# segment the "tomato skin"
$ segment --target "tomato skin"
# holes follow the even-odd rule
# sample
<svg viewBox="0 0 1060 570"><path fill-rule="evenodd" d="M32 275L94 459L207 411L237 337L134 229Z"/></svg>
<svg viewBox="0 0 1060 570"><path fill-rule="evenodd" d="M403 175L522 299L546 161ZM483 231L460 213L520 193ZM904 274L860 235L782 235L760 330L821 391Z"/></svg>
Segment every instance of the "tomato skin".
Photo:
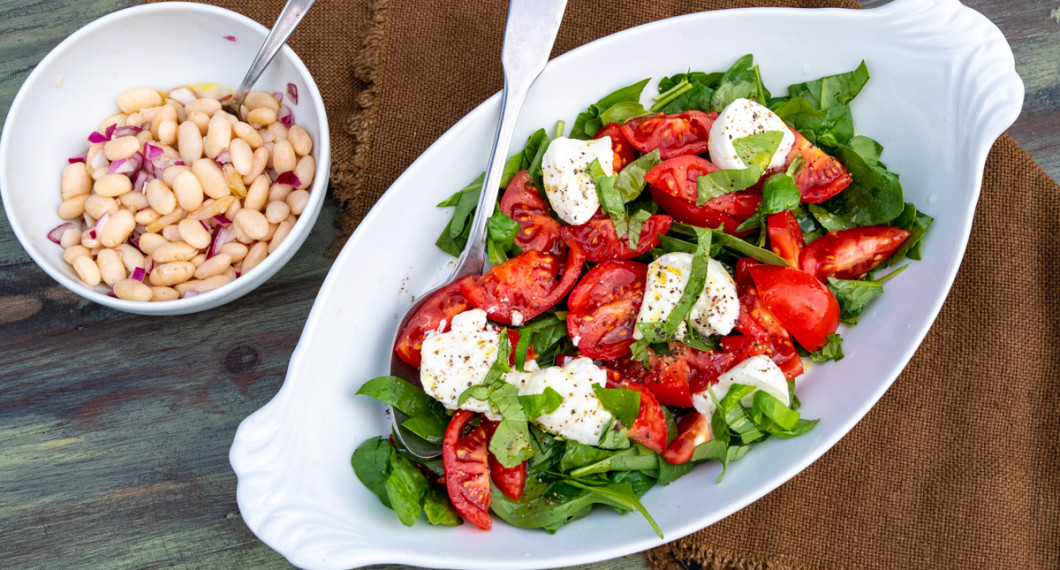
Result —
<svg viewBox="0 0 1060 570"><path fill-rule="evenodd" d="M505 467L498 461L491 451L488 455L488 465L490 478L495 486L506 495L514 500L518 501L523 493L527 479L527 465L526 460L513 467ZM487 441L491 440L500 422L489 420L483 417L482 424L485 428L488 437Z"/></svg>
<svg viewBox="0 0 1060 570"><path fill-rule="evenodd" d="M797 155L801 155L806 164L794 175L794 180L804 202L811 203L820 203L834 196L846 188L853 179L837 158L830 155L811 143L800 133L793 129L789 129L795 134L795 141L792 149L789 153L787 163L791 163Z"/></svg>
<svg viewBox="0 0 1060 570"><path fill-rule="evenodd" d="M672 196L690 202L695 203L698 198L698 192L696 178L720 170L716 166L704 158L696 155L682 155L661 162L644 174L644 179L647 183Z"/></svg>
<svg viewBox="0 0 1060 570"><path fill-rule="evenodd" d="M464 436L463 432L475 413L465 410L458 410L449 423L443 441L443 464L445 471L447 492L454 507L463 518L485 530L489 530L492 525L492 520L488 512L492 494L490 484L488 461L488 438L484 425L475 426Z"/></svg>
<svg viewBox="0 0 1060 570"><path fill-rule="evenodd" d="M635 342L632 337L636 320L643 298L647 268L646 264L630 261L605 261L591 268L574 288L568 299L567 329L570 337L577 340L576 345L582 354L592 359L611 360L629 354L629 347Z"/></svg>
<svg viewBox="0 0 1060 570"><path fill-rule="evenodd" d="M672 464L684 463L692 459L695 448L700 444L710 440L710 430L709 419L698 411L694 411L686 414L678 420L678 435L665 450L662 455L663 459Z"/></svg>
<svg viewBox="0 0 1060 570"><path fill-rule="evenodd" d="M422 344L428 332L437 330L443 321L445 321L444 333L449 329L454 316L468 309L470 305L461 292L459 282L454 282L438 290L416 311L400 334L395 344L394 350L398 357L409 364L418 368L421 363L421 350Z"/></svg>
<svg viewBox="0 0 1060 570"><path fill-rule="evenodd" d="M622 359L615 365L625 378L645 386L655 397L660 404L668 406L692 407L693 386L700 389L716 380L719 375L730 367L732 363L730 357L714 351L700 351L680 343L672 343L670 355L661 356L649 351L650 366L646 368L640 364L629 359Z"/></svg>
<svg viewBox="0 0 1060 570"><path fill-rule="evenodd" d="M702 154L708 150L708 138L711 127L718 114L717 112L708 113L693 110L671 115L661 113L651 116L632 118L621 127L622 134L640 152L646 153L658 148L660 152L660 157L664 160L685 154Z"/></svg>
<svg viewBox="0 0 1060 570"><path fill-rule="evenodd" d="M634 151L632 146L626 138L622 131L621 126L617 123L609 123L601 128L593 137L595 139L600 139L606 136L611 138L613 154L613 172L617 173L634 160Z"/></svg>
<svg viewBox="0 0 1060 570"><path fill-rule="evenodd" d="M910 231L888 226L866 226L830 232L812 242L804 248L800 256L800 266L803 271L815 276L823 282L829 277L835 277L841 279L860 279L894 253L910 235Z"/></svg>
<svg viewBox="0 0 1060 570"><path fill-rule="evenodd" d="M795 268L762 264L750 268L749 272L764 306L803 347L812 352L818 350L827 343L826 335L836 332L839 322L839 305L832 293L814 276Z"/></svg>
<svg viewBox="0 0 1060 570"><path fill-rule="evenodd" d="M798 268L801 250L805 245L803 233L796 217L789 209L776 214L772 214L767 217L767 228L771 250L788 262L789 266Z"/></svg>
<svg viewBox="0 0 1060 570"><path fill-rule="evenodd" d="M531 184L531 176L527 170L521 170L512 179L500 200L499 209L520 224L520 229L514 241L522 250L533 250L557 255L562 253L563 244L559 236L560 223L551 217L548 206L537 190Z"/></svg>
<svg viewBox="0 0 1060 570"><path fill-rule="evenodd" d="M803 363L796 350L789 333L780 322L763 304L749 274L749 269L760 264L747 258L750 263L744 264L742 278L748 281L743 284L738 284L738 289L741 293L740 300L741 312L735 328L741 334L722 337L720 343L722 350L732 355L734 364L756 355L765 355L770 357L784 373L789 381L803 374ZM740 276L741 269L739 261L737 267L737 275Z"/></svg>
<svg viewBox="0 0 1060 570"><path fill-rule="evenodd" d="M628 236L619 238L610 217L599 210L592 218L583 224L562 226L558 232L564 241L574 241L581 247L587 261L596 263L608 260L625 260L642 255L659 244L660 240L658 234L666 234L673 220L670 216L658 214L652 215L642 224L637 248L629 248Z"/></svg>
<svg viewBox="0 0 1060 570"><path fill-rule="evenodd" d="M585 257L576 243L567 241L568 251L562 277L557 281L560 260L558 256L533 250L525 251L501 264L493 266L482 276L465 278L460 283L460 290L471 305L486 312L490 320L510 326L518 326L544 312L559 302L572 289L579 278ZM521 322L517 325L513 321L512 311L518 311L521 315Z"/></svg>
<svg viewBox="0 0 1060 570"><path fill-rule="evenodd" d="M702 227L722 228L726 233L740 237L748 235L755 230L736 231L743 220L725 212L725 210L744 213L753 203L755 212L761 200L761 194L754 191L745 190L728 194L712 199L701 206L670 195L654 186L649 186L649 190L655 202L668 214L678 221ZM753 216L753 210L747 217Z"/></svg>
<svg viewBox="0 0 1060 570"><path fill-rule="evenodd" d="M664 411L652 393L644 386L635 382L623 379L620 373L608 369L608 388L618 387L639 392L641 396L639 412L637 417L631 426L628 426L628 434L631 439L662 455L667 443L667 424Z"/></svg>

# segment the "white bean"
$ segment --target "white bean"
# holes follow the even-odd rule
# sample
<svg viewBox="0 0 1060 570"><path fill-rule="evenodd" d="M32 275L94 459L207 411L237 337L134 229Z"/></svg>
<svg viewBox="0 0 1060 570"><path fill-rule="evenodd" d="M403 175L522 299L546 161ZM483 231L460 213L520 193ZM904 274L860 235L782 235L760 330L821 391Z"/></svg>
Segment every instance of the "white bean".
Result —
<svg viewBox="0 0 1060 570"><path fill-rule="evenodd" d="M268 204L265 211L266 219L271 223L277 224L287 219L287 218L291 211L291 209L285 201L273 201Z"/></svg>
<svg viewBox="0 0 1060 570"><path fill-rule="evenodd" d="M150 281L153 285L162 286L173 286L186 281L194 274L195 266L189 262L185 261L179 261L177 262L165 263L155 266L150 275Z"/></svg>
<svg viewBox="0 0 1060 570"><path fill-rule="evenodd" d="M211 234L201 222L197 219L186 218L180 221L177 227L181 237L187 244L198 249L206 249L210 244L212 240Z"/></svg>
<svg viewBox="0 0 1060 570"><path fill-rule="evenodd" d="M85 163L77 162L66 165L68 166L64 168L61 181L61 195L64 200L77 195L87 194L92 190L93 182L90 171Z"/></svg>
<svg viewBox="0 0 1060 570"><path fill-rule="evenodd" d="M68 264L72 265L77 258L83 256L90 256L91 254L90 250L84 246L79 244L66 248L63 254L63 258Z"/></svg>
<svg viewBox="0 0 1060 570"><path fill-rule="evenodd" d="M82 231L76 228L69 228L64 230L60 239L60 246L64 248L68 248L81 243Z"/></svg>
<svg viewBox="0 0 1060 570"><path fill-rule="evenodd" d="M132 190L132 183L130 179L124 175L120 174L106 174L95 182L93 189L98 195L106 197L112 197L119 196Z"/></svg>
<svg viewBox="0 0 1060 570"><path fill-rule="evenodd" d="M248 124L240 121L233 124L232 127L234 135L248 144L252 149L256 149L262 147L264 142L261 136L255 128Z"/></svg>
<svg viewBox="0 0 1060 570"><path fill-rule="evenodd" d="M139 281L131 279L123 279L113 284L113 291L116 297L124 300L144 302L151 301L154 297L154 292L151 287Z"/></svg>
<svg viewBox="0 0 1060 570"><path fill-rule="evenodd" d="M172 186L177 202L181 209L188 211L196 210L202 203L203 199L203 188L198 177L190 170L179 173L175 178Z"/></svg>
<svg viewBox="0 0 1060 570"><path fill-rule="evenodd" d="M158 106L164 103L162 95L156 90L149 87L137 87L126 90L118 98L118 105L122 112L126 114L131 114L145 108Z"/></svg>
<svg viewBox="0 0 1060 570"><path fill-rule="evenodd" d="M241 274L245 275L260 263L268 255L268 243L260 241L255 243L250 247L248 252L242 261L241 268Z"/></svg>
<svg viewBox="0 0 1060 570"><path fill-rule="evenodd" d="M81 194L66 199L59 205L58 214L61 219L69 220L81 217L84 214L86 201L89 195Z"/></svg>
<svg viewBox="0 0 1060 570"><path fill-rule="evenodd" d="M272 94L264 91L251 91L246 97L243 104L250 110L261 108L267 108L275 111L279 110L280 104Z"/></svg>
<svg viewBox="0 0 1060 570"><path fill-rule="evenodd" d="M145 186L144 190L148 203L152 209L162 215L168 214L176 208L177 204L176 196L163 180L155 179L151 179Z"/></svg>
<svg viewBox="0 0 1060 570"><path fill-rule="evenodd" d="M231 192L220 166L213 160L209 158L201 158L192 163L192 171L199 180L203 192L210 197L215 199L230 195Z"/></svg>
<svg viewBox="0 0 1060 570"><path fill-rule="evenodd" d="M143 253L136 247L127 243L123 243L118 245L115 249L127 271L131 274L136 268L145 269L145 258Z"/></svg>
<svg viewBox="0 0 1060 570"><path fill-rule="evenodd" d="M98 194L91 194L86 200L84 206L85 213L88 213L93 219L99 219L104 212L115 213L119 208L118 202L112 198L102 196Z"/></svg>
<svg viewBox="0 0 1060 570"><path fill-rule="evenodd" d="M204 279L224 273L232 264L232 257L225 253L219 253L201 263L197 268L194 274L195 278L200 279Z"/></svg>
<svg viewBox="0 0 1060 570"><path fill-rule="evenodd" d="M223 253L229 256L231 263L237 263L243 260L247 254L249 249L246 245L235 241L231 241L221 246L219 253Z"/></svg>
<svg viewBox="0 0 1060 570"><path fill-rule="evenodd" d="M75 271L81 280L86 284L93 287L100 284L101 280L101 274L99 268L94 260L88 255L77 256L72 265Z"/></svg>
<svg viewBox="0 0 1060 570"><path fill-rule="evenodd" d="M102 246L110 248L126 241L135 228L136 224L134 217L131 211L126 209L120 209L109 216L99 233L99 239Z"/></svg>
<svg viewBox="0 0 1060 570"><path fill-rule="evenodd" d="M297 163L297 157L292 145L288 140L278 142L274 144L272 159L274 170L278 173L293 171Z"/></svg>
<svg viewBox="0 0 1060 570"><path fill-rule="evenodd" d="M224 114L215 114L209 121L207 133L203 141L203 145L206 156L212 159L217 157L228 148L231 142L232 134L231 124Z"/></svg>
<svg viewBox="0 0 1060 570"><path fill-rule="evenodd" d="M300 182L297 188L302 189L310 187L314 180L316 168L315 159L311 156L303 156L298 162L294 170Z"/></svg>
<svg viewBox="0 0 1060 570"><path fill-rule="evenodd" d="M178 149L181 158L187 165L202 157L203 147L203 139L198 127L190 120L180 124L178 131Z"/></svg>
<svg viewBox="0 0 1060 570"><path fill-rule="evenodd" d="M130 135L111 139L103 144L103 151L106 158L112 162L121 159L127 159L141 148L142 144L136 136Z"/></svg>
<svg viewBox="0 0 1060 570"><path fill-rule="evenodd" d="M234 280L229 275L220 274L202 280L191 287L198 292L203 293L217 288L227 284Z"/></svg>
<svg viewBox="0 0 1060 570"><path fill-rule="evenodd" d="M298 125L293 125L288 131L288 140L291 144L295 152L300 156L306 156L310 154L313 146L312 138L304 128Z"/></svg>
<svg viewBox="0 0 1060 570"><path fill-rule="evenodd" d="M180 299L180 293L174 288L166 286L156 286L150 287L152 294L151 301L168 301Z"/></svg>
<svg viewBox="0 0 1060 570"><path fill-rule="evenodd" d="M299 189L300 190L295 190L288 194L285 200L290 209L290 212L295 215L301 215L309 199L309 192L305 190Z"/></svg>
<svg viewBox="0 0 1060 570"><path fill-rule="evenodd" d="M127 273L118 253L112 249L107 248L101 250L98 254L96 260L100 273L102 281L111 286L120 281L127 278Z"/></svg>
<svg viewBox="0 0 1060 570"><path fill-rule="evenodd" d="M283 241L289 234L292 227L291 223L286 220L278 224L269 242L268 251L271 254Z"/></svg>
<svg viewBox="0 0 1060 570"><path fill-rule="evenodd" d="M248 237L253 240L261 240L266 236L269 230L269 223L265 216L258 211L244 208L235 217L234 224Z"/></svg>
<svg viewBox="0 0 1060 570"><path fill-rule="evenodd" d="M138 241L139 249L145 254L150 255L161 246L170 242L166 239L157 233L147 232L140 235Z"/></svg>
<svg viewBox="0 0 1060 570"><path fill-rule="evenodd" d="M231 141L229 149L232 163L232 165L239 174L244 176L249 174L254 164L253 150L247 142L240 138L236 138Z"/></svg>

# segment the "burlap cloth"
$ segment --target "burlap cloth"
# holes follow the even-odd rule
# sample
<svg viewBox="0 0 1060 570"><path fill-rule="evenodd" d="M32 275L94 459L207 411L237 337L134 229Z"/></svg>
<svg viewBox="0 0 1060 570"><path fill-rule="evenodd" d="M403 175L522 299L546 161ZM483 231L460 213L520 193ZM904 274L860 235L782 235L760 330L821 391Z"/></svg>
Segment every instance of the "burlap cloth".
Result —
<svg viewBox="0 0 1060 570"><path fill-rule="evenodd" d="M1060 227L1060 188L1009 136L1002 136L990 154L969 246L952 292L917 355L879 403L843 440L808 469L759 501L711 527L646 553L654 568L1060 568L1060 318L1060 276L1055 238ZM290 41L319 83L331 120L333 157L332 191L343 207L342 232L349 233L396 177L453 123L501 87L500 51L506 1L319 0ZM752 1L726 0L653 0L649 2L570 0L553 56L609 34L653 20L703 10L755 5L857 8L855 0ZM223 0L219 3L271 26L283 3L279 1Z"/></svg>

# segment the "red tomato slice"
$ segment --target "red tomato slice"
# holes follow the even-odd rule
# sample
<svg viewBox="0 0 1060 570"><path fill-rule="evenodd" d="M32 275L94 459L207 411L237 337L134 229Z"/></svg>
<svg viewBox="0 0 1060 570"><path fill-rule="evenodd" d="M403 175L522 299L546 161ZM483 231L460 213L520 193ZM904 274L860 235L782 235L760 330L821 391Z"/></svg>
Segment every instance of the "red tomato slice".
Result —
<svg viewBox="0 0 1060 570"><path fill-rule="evenodd" d="M803 365L788 332L772 313L762 303L748 273L749 267L758 266L756 261L743 266L744 277L749 283L741 285L738 280L738 288L741 292L740 302L741 312L735 328L742 334L722 337L720 343L723 351L732 355L734 364L756 355L767 355L781 368L788 380L794 379L803 373ZM739 261L737 267L738 276L741 270Z"/></svg>
<svg viewBox="0 0 1060 570"><path fill-rule="evenodd" d="M812 203L820 203L834 196L846 188L853 179L837 158L830 155L811 143L802 135L793 129L791 129L795 136L795 141L792 149L789 153L787 163L791 163L797 155L801 155L806 164L794 175L794 180L800 192L803 202Z"/></svg>
<svg viewBox="0 0 1060 570"><path fill-rule="evenodd" d="M859 279L894 253L910 235L910 231L888 226L868 226L830 232L812 242L804 248L800 256L801 269L823 281L830 277L842 279Z"/></svg>
<svg viewBox="0 0 1060 570"><path fill-rule="evenodd" d="M557 256L532 250L523 252L501 264L492 267L483 275L461 280L461 291L471 305L485 311L491 320L510 326L518 326L552 307L565 297L580 277L584 256L576 243L567 242L569 250L561 279L557 280L560 261ZM513 323L513 311L519 312L518 324Z"/></svg>
<svg viewBox="0 0 1060 570"><path fill-rule="evenodd" d="M488 442L486 428L480 425L470 430L466 436L462 434L474 414L466 410L458 410L449 422L443 442L443 464L445 472L447 492L454 507L463 518L485 530L489 530L492 525L492 520L488 512L491 501L491 493L488 463Z"/></svg>
<svg viewBox="0 0 1060 570"><path fill-rule="evenodd" d="M717 228L721 227L726 233L740 237L748 235L755 230L736 231L742 220L720 210L711 207L714 200L719 200L715 204L723 206L724 202L730 201L740 205L738 207L742 212L748 204L754 203L756 209L761 200L761 194L753 191L741 191L725 195L711 200L700 207L691 202L671 196L653 186L649 186L649 190L655 202L668 214L678 221L702 227Z"/></svg>
<svg viewBox="0 0 1060 570"><path fill-rule="evenodd" d="M634 160L634 155L633 148L626 139L622 132L621 127L618 123L609 123L603 127L594 135L593 139L600 139L606 136L611 138L613 152L614 156L613 161L613 172L617 173Z"/></svg>
<svg viewBox="0 0 1060 570"><path fill-rule="evenodd" d="M686 414L678 420L678 435L665 450L662 455L667 462L674 464L684 463L692 459L694 451L697 446L710 440L710 430L709 419L701 413L694 411Z"/></svg>
<svg viewBox="0 0 1060 570"><path fill-rule="evenodd" d="M628 427L628 434L631 439L660 454L665 450L667 439L667 426L664 411L652 393L644 386L635 382L623 379L621 373L608 368L608 388L620 387L625 389L638 391L641 395L640 406L638 416L632 425Z"/></svg>
<svg viewBox="0 0 1060 570"><path fill-rule="evenodd" d="M562 226L559 231L563 241L574 241L581 247L587 261L592 262L628 259L642 255L659 244L658 234L666 234L673 219L666 215L652 215L642 224L637 248L630 248L628 236L618 237L612 221L608 215L598 211L592 218L583 224Z"/></svg>
<svg viewBox="0 0 1060 570"><path fill-rule="evenodd" d="M748 272L749 268L759 264L759 262L749 257L739 258L736 264L734 274L734 281L737 286L738 294L741 296L745 294L749 288L753 288L753 283Z"/></svg>
<svg viewBox="0 0 1060 570"><path fill-rule="evenodd" d="M494 484L506 495L514 500L518 501L523 492L527 478L527 465L525 461L513 467L505 467L497 460L493 454L489 452L488 463L490 478ZM493 436L499 423L483 418L481 423L485 426L489 441Z"/></svg>
<svg viewBox="0 0 1060 570"><path fill-rule="evenodd" d="M499 209L520 224L520 229L514 241L523 250L533 250L557 255L561 253L563 245L559 237L560 223L551 217L547 204L536 189L530 184L531 177L528 171L522 170L515 175L500 199Z"/></svg>
<svg viewBox="0 0 1060 570"><path fill-rule="evenodd" d="M702 154L708 150L708 138L711 127L718 115L715 111L709 114L693 110L671 115L660 113L652 116L632 118L621 127L622 134L637 150L646 153L658 148L660 152L660 157L664 160L684 154Z"/></svg>
<svg viewBox="0 0 1060 570"><path fill-rule="evenodd" d="M433 331L438 330L443 321L445 322L444 332L449 329L454 316L470 308L470 305L460 291L460 285L459 281L450 284L437 291L421 306L411 318L395 343L395 352L401 359L409 364L418 368L421 363L421 347L427 333Z"/></svg>
<svg viewBox="0 0 1060 570"><path fill-rule="evenodd" d="M817 279L805 272L794 268L763 264L748 268L763 305L803 347L812 352L818 350L827 343L826 335L836 332L839 322L839 305L832 293Z"/></svg>
<svg viewBox="0 0 1060 570"><path fill-rule="evenodd" d="M767 227L771 250L779 256L785 259L791 267L799 267L799 258L801 251L805 244L803 234L796 217L789 209L779 213L769 215L767 219Z"/></svg>
<svg viewBox="0 0 1060 570"><path fill-rule="evenodd" d="M594 359L611 360L629 354L629 348L634 342L632 336L637 315L643 298L647 266L641 263L630 261L605 261L591 268L572 291L568 300L567 326L569 334L582 354Z"/></svg>
<svg viewBox="0 0 1060 570"><path fill-rule="evenodd" d="M694 155L682 155L660 163L644 174L644 179L647 183L672 196L690 202L695 203L698 198L698 193L696 181L699 177L719 170L716 166L704 158Z"/></svg>
<svg viewBox="0 0 1060 570"><path fill-rule="evenodd" d="M668 406L692 407L693 386L700 389L715 381L720 374L729 368L731 361L729 356L720 354L714 351L703 352L680 343L671 343L671 354L664 356L659 356L650 351L650 364L649 369L630 359L624 359L617 361L615 367L627 379L643 385L651 391L660 404Z"/></svg>

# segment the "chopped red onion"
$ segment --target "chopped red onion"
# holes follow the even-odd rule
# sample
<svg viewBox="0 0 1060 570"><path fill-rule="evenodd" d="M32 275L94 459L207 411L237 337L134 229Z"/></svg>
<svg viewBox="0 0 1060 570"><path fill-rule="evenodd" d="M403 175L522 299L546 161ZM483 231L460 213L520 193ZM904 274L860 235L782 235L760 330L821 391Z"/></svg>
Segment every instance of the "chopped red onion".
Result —
<svg viewBox="0 0 1060 570"><path fill-rule="evenodd" d="M298 176L292 171L287 171L279 174L275 181L276 183L289 185L294 187L298 187L302 185L302 183Z"/></svg>
<svg viewBox="0 0 1060 570"><path fill-rule="evenodd" d="M87 152L76 156L68 158L68 163L72 164L75 163L85 163L87 159Z"/></svg>
<svg viewBox="0 0 1060 570"><path fill-rule="evenodd" d="M201 220L201 218L199 221L203 228L209 231L211 230L211 226L207 224L205 220Z"/></svg>
<svg viewBox="0 0 1060 570"><path fill-rule="evenodd" d="M296 105L298 104L299 97L298 92L298 88L295 84L288 82L286 87L288 96L289 96L292 103Z"/></svg>
<svg viewBox="0 0 1060 570"><path fill-rule="evenodd" d="M108 140L109 140L114 137L113 136L117 128L117 124L112 124L107 127L107 128L104 133Z"/></svg>
<svg viewBox="0 0 1060 570"><path fill-rule="evenodd" d="M107 295L108 296L113 298L117 298L117 296L114 292L112 288L111 290L108 290Z"/></svg>
<svg viewBox="0 0 1060 570"><path fill-rule="evenodd" d="M102 151L102 148L94 154L89 165L94 171L107 166L108 164L106 157Z"/></svg>
<svg viewBox="0 0 1060 570"><path fill-rule="evenodd" d="M147 183L152 177L146 170L142 169L137 172L135 177L133 181L133 191L142 191ZM145 166L151 163L147 162Z"/></svg>
<svg viewBox="0 0 1060 570"><path fill-rule="evenodd" d="M88 137L88 142L94 144L100 143L104 143L110 140L108 136L98 132L99 131L93 131Z"/></svg>
<svg viewBox="0 0 1060 570"><path fill-rule="evenodd" d="M89 230L88 234L90 239L95 239L100 233L104 225L109 217L109 211L104 211L101 216L97 219L95 224L93 228Z"/></svg>
<svg viewBox="0 0 1060 570"><path fill-rule="evenodd" d="M111 163L108 169L108 174L123 174L133 178L136 173L139 172L143 164L143 155L138 151L126 159L119 159Z"/></svg>
<svg viewBox="0 0 1060 570"><path fill-rule="evenodd" d="M143 153L145 157L149 160L156 160L164 156L164 152L162 148L149 142L145 142L143 148Z"/></svg>
<svg viewBox="0 0 1060 570"><path fill-rule="evenodd" d="M222 215L219 214L212 217L214 223L220 226L228 226L231 222L229 219Z"/></svg>
<svg viewBox="0 0 1060 570"><path fill-rule="evenodd" d="M220 153L215 159L215 160L219 165L223 166L227 164L231 163L231 158L230 151L226 149L226 150Z"/></svg>
<svg viewBox="0 0 1060 570"><path fill-rule="evenodd" d="M289 128L294 125L294 118L292 110L286 106L281 106L277 116L278 120L280 120L285 127Z"/></svg>
<svg viewBox="0 0 1060 570"><path fill-rule="evenodd" d="M47 236L49 240L56 244L60 244L62 235L67 229L78 229L80 225L73 222L66 222L57 226L48 232Z"/></svg>
<svg viewBox="0 0 1060 570"><path fill-rule="evenodd" d="M127 125L127 126L118 127L113 131L113 137L134 136L141 132L142 128L138 126Z"/></svg>
<svg viewBox="0 0 1060 570"><path fill-rule="evenodd" d="M146 273L142 267L136 267L132 272L130 279L138 281L143 282L145 277L146 277Z"/></svg>
<svg viewBox="0 0 1060 570"><path fill-rule="evenodd" d="M188 86L182 86L171 90L168 94L168 97L177 101L183 105L186 105L192 101L196 100L198 97Z"/></svg>
<svg viewBox="0 0 1060 570"><path fill-rule="evenodd" d="M218 253L221 247L235 239L235 233L230 229L228 225L221 225L214 234L214 237L207 251L207 259L211 258Z"/></svg>
<svg viewBox="0 0 1060 570"><path fill-rule="evenodd" d="M184 292L184 293L181 298L183 299L187 299L195 296L199 294L199 291L197 291L193 289L189 289Z"/></svg>
<svg viewBox="0 0 1060 570"><path fill-rule="evenodd" d="M278 91L272 93L273 98L277 100L278 102L282 103L283 99L283 93Z"/></svg>
<svg viewBox="0 0 1060 570"><path fill-rule="evenodd" d="M237 42L237 38L235 36L231 35L226 35L221 37L226 40L232 42Z"/></svg>

